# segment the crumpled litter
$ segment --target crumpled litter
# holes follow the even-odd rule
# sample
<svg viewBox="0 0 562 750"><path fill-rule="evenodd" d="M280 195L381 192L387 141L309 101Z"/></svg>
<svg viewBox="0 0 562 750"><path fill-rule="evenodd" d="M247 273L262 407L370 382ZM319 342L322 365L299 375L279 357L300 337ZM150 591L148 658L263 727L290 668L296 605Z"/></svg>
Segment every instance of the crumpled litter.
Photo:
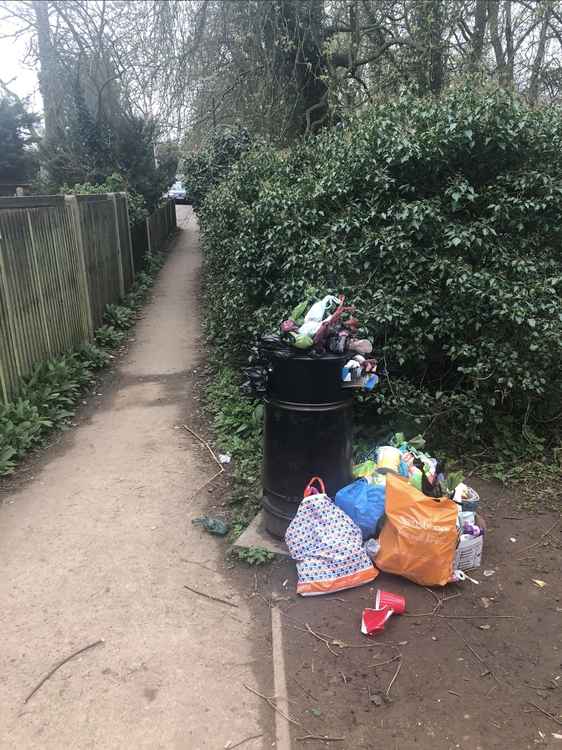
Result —
<svg viewBox="0 0 562 750"><path fill-rule="evenodd" d="M192 520L193 525L199 525L211 534L219 536L225 536L230 531L230 525L221 519L207 516L202 516Z"/></svg>

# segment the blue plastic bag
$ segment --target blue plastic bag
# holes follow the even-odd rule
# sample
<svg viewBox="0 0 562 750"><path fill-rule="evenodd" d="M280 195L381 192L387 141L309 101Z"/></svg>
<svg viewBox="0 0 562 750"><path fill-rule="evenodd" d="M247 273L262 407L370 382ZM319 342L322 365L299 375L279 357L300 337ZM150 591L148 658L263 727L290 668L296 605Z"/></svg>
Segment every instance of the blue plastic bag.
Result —
<svg viewBox="0 0 562 750"><path fill-rule="evenodd" d="M365 478L361 478L339 490L335 497L335 504L349 516L361 530L364 539L374 536L377 524L385 509L385 485L370 485Z"/></svg>

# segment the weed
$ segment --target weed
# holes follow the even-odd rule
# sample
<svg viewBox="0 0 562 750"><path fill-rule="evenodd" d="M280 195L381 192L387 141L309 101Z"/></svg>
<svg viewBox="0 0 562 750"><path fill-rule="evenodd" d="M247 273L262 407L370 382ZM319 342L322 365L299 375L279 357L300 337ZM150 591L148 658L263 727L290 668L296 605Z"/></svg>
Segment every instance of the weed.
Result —
<svg viewBox="0 0 562 750"><path fill-rule="evenodd" d="M108 304L104 314L104 322L108 325L123 331L130 328L134 321L134 310L129 307L122 305Z"/></svg>
<svg viewBox="0 0 562 750"><path fill-rule="evenodd" d="M239 374L233 368L221 366L219 362L212 362L213 379L206 392L206 406L213 419L212 424L216 442L222 451L229 453L233 459L233 485L230 503L233 508L232 528L230 538L235 539L252 520L260 508L261 489L260 484L260 472L262 453L262 406L259 402L242 396L240 389L241 381Z"/></svg>
<svg viewBox="0 0 562 750"><path fill-rule="evenodd" d="M252 566L257 566L271 563L275 559L275 554L272 552L263 548L257 547L241 548L243 547L235 547L231 554L238 559Z"/></svg>
<svg viewBox="0 0 562 750"><path fill-rule="evenodd" d="M110 356L107 351L92 343L86 343L80 349L77 354L88 370L97 370L105 368L110 360Z"/></svg>
<svg viewBox="0 0 562 750"><path fill-rule="evenodd" d="M156 253L152 254L148 254L145 258L145 268L148 275L155 275L162 267L165 261L165 259L162 253Z"/></svg>
<svg viewBox="0 0 562 750"><path fill-rule="evenodd" d="M122 343L125 337L125 333L109 325L104 325L96 330L95 335L96 343L101 347L105 349L114 349Z"/></svg>

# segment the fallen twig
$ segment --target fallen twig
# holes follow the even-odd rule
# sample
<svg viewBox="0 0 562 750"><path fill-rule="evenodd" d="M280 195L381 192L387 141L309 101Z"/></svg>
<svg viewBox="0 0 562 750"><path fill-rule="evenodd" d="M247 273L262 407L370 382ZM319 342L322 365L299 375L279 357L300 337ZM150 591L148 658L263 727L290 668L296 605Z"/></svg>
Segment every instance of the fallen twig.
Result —
<svg viewBox="0 0 562 750"><path fill-rule="evenodd" d="M238 604L234 603L218 597L213 596L197 590L189 586L184 584L184 588L185 588L194 593L198 595L206 598L213 601L227 605L231 607L238 608Z"/></svg>
<svg viewBox="0 0 562 750"><path fill-rule="evenodd" d="M429 588L424 586L423 588L431 594L436 600L436 604L431 612L417 613L404 613L403 617L408 617L412 618L434 616L444 605L448 600L456 598L462 595L457 593L447 596L446 597L444 593L442 598L439 598L437 594Z"/></svg>
<svg viewBox="0 0 562 750"><path fill-rule="evenodd" d="M65 664L76 656L104 642L102 638L90 644L79 649L57 663L40 681L27 696L23 703L27 703L30 699L42 686L55 672Z"/></svg>
<svg viewBox="0 0 562 750"><path fill-rule="evenodd" d="M332 654L337 657L340 655L334 651L331 647L328 638L324 638L314 631L311 628L308 623L305 623L306 630L314 637L318 640L323 643Z"/></svg>
<svg viewBox="0 0 562 750"><path fill-rule="evenodd" d="M401 659L403 657L400 655L396 655L390 659L376 664L370 665L369 666L373 668L375 668L393 663L396 661Z"/></svg>
<svg viewBox="0 0 562 750"><path fill-rule="evenodd" d="M319 700L307 689L294 677L292 678L295 683L306 695L314 701L315 701Z"/></svg>
<svg viewBox="0 0 562 750"><path fill-rule="evenodd" d="M313 741L336 742L342 742L346 739L342 737L333 737L316 735L312 734L309 734L302 737L297 738L297 741Z"/></svg>
<svg viewBox="0 0 562 750"><path fill-rule="evenodd" d="M328 634L316 631L312 631L314 637L318 636L323 639L327 639L331 645L336 645L339 649L350 648L359 649L368 648L387 647L396 648L397 644L393 642L372 641L372 643L364 644L350 644L340 640ZM285 611L280 610L280 613L291 622L290 627L291 627L302 632L311 632L304 627L299 627L299 624L303 624L288 615Z"/></svg>
<svg viewBox="0 0 562 750"><path fill-rule="evenodd" d="M220 573L217 570L209 567L204 564L197 561L184 558L180 558L180 561L183 562L191 564L196 565L204 569L214 573L216 574Z"/></svg>
<svg viewBox="0 0 562 750"><path fill-rule="evenodd" d="M451 690L448 690L447 692L458 697L461 697L461 695L455 691Z"/></svg>
<svg viewBox="0 0 562 750"><path fill-rule="evenodd" d="M225 750L235 750L235 748L237 748L250 741L256 739L263 737L263 734L258 734L248 737L247 737L237 743L233 745L227 744L227 746L225 746Z"/></svg>
<svg viewBox="0 0 562 750"><path fill-rule="evenodd" d="M218 467L217 471L211 478L206 481L192 493L192 496L200 492L205 488L225 471L224 467L218 459L208 442L206 441L192 429L184 424L183 428L198 440L202 444L206 447Z"/></svg>
<svg viewBox="0 0 562 750"><path fill-rule="evenodd" d="M529 550L541 544L544 538L545 538L557 527L560 522L561 518L558 518L552 526L546 531L542 534L538 541L526 547L522 550L520 550L520 553L525 553ZM517 560L526 555L519 554Z"/></svg>
<svg viewBox="0 0 562 750"><path fill-rule="evenodd" d="M295 726L301 727L302 725L296 720L292 718L276 705L273 700L247 685L243 682L243 686L249 691L253 693L264 700L271 708L285 718L287 721Z"/></svg>
<svg viewBox="0 0 562 750"><path fill-rule="evenodd" d="M457 615L444 615L438 614L436 616L442 619L506 619L521 619L521 616L503 615L485 615L487 614L469 616Z"/></svg>
<svg viewBox="0 0 562 750"><path fill-rule="evenodd" d="M397 678L401 668L402 662L402 657L401 654L398 661L398 665L394 674L385 692L386 697L389 697L391 689L394 683Z"/></svg>
<svg viewBox="0 0 562 750"><path fill-rule="evenodd" d="M528 702L528 703L540 712L552 720L557 724L562 727L562 721L560 720L555 716L542 708L538 705L533 702L529 701Z"/></svg>
<svg viewBox="0 0 562 750"><path fill-rule="evenodd" d="M447 624L459 638L463 641L466 646L471 652L484 667L485 665L487 672L483 674L489 673L493 678L499 685L499 680L496 676L494 672L488 665L485 660L481 657L466 639L452 624L448 622Z"/></svg>

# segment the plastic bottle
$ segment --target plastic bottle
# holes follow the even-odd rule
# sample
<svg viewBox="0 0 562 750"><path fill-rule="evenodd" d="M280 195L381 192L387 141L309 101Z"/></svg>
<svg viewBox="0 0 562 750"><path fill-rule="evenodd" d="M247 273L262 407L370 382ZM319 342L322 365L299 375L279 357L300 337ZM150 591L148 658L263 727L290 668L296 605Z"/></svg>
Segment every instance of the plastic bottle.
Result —
<svg viewBox="0 0 562 750"><path fill-rule="evenodd" d="M380 544L377 539L371 539L367 540L364 547L365 551L370 558L370 559L374 561L380 549Z"/></svg>

